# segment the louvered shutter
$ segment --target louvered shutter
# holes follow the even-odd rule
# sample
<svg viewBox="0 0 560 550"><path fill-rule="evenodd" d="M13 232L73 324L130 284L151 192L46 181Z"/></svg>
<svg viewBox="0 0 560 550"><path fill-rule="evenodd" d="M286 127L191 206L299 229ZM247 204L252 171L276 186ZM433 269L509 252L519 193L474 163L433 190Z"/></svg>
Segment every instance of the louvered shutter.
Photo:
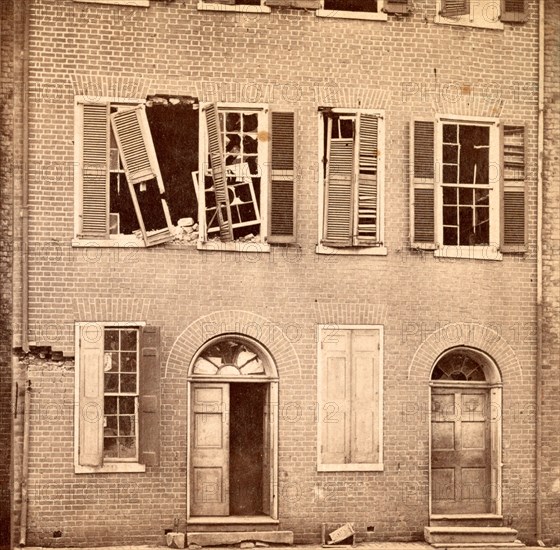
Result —
<svg viewBox="0 0 560 550"><path fill-rule="evenodd" d="M82 117L82 126L83 130L81 167L82 171L82 213L80 237L85 238L92 238L109 239L109 144L109 104L79 104Z"/></svg>
<svg viewBox="0 0 560 550"><path fill-rule="evenodd" d="M455 17L469 14L470 10L470 0L441 0L441 8L440 15L447 17Z"/></svg>
<svg viewBox="0 0 560 550"><path fill-rule="evenodd" d="M320 416L319 420L321 432L321 447L320 452L322 465L335 464L344 464L350 461L350 453L351 391L351 331L347 329L337 328L335 335L321 334L320 395Z"/></svg>
<svg viewBox="0 0 560 550"><path fill-rule="evenodd" d="M435 130L435 124L433 120L415 119L411 122L410 140L410 157L411 161L410 172L410 222L411 246L416 248L435 249L435 180L434 176Z"/></svg>
<svg viewBox="0 0 560 550"><path fill-rule="evenodd" d="M384 11L390 14L408 14L411 10L411 0L385 0Z"/></svg>
<svg viewBox="0 0 560 550"><path fill-rule="evenodd" d="M103 369L104 337L104 327L99 324L88 323L82 326L80 331L79 356L79 464L83 466L90 466L94 467L101 466L103 461L103 433L104 411L104 373Z"/></svg>
<svg viewBox="0 0 560 550"><path fill-rule="evenodd" d="M380 337L379 330L371 329L353 329L351 337L351 357L352 369L351 376L352 386L350 459L352 463L374 463L379 462L379 454L380 436L378 427L379 423L379 352Z"/></svg>
<svg viewBox="0 0 560 550"><path fill-rule="evenodd" d="M140 387L139 406L139 462L151 466L159 465L160 447L160 381L161 377L160 370L160 328L153 326L142 327L140 343L140 359L139 382Z"/></svg>
<svg viewBox="0 0 560 550"><path fill-rule="evenodd" d="M323 244L332 247L346 247L352 245L353 203L354 138L332 138L332 118L329 118L327 128L327 172L325 182L325 198L324 237Z"/></svg>
<svg viewBox="0 0 560 550"><path fill-rule="evenodd" d="M501 6L500 19L502 22L521 23L526 22L528 18L528 0L501 0Z"/></svg>
<svg viewBox="0 0 560 550"><path fill-rule="evenodd" d="M521 126L506 126L501 126L502 161L503 165L502 174L502 248L502 252L526 252L527 219L526 188L526 169L525 152L526 148L525 128Z"/></svg>
<svg viewBox="0 0 560 550"><path fill-rule="evenodd" d="M214 190L216 199L217 213L220 231L220 239L225 242L232 241L233 236L229 198L227 190L227 185L225 164L223 150L222 134L220 126L218 107L216 103L212 103L205 108L205 113L208 137L208 142Z"/></svg>
<svg viewBox="0 0 560 550"><path fill-rule="evenodd" d="M271 149L269 203L269 229L268 242L274 243L295 242L295 183L294 179L295 157L294 139L295 135L295 119L294 112L272 111L270 124L271 130Z"/></svg>
<svg viewBox="0 0 560 550"><path fill-rule="evenodd" d="M379 156L378 137L378 117L370 114L360 114L358 128L358 170L357 177L358 181L356 197L356 207L354 211L355 219L355 232L353 240L353 245L370 246L379 244L378 182L378 160Z"/></svg>
<svg viewBox="0 0 560 550"><path fill-rule="evenodd" d="M111 115L111 123L126 176L135 210L146 246L151 246L172 240L172 225L168 207L165 196L165 190L150 131L144 104L133 108L120 110ZM147 232L138 200L137 185L151 180L156 180L160 195L161 206L166 222L166 226L151 232Z"/></svg>

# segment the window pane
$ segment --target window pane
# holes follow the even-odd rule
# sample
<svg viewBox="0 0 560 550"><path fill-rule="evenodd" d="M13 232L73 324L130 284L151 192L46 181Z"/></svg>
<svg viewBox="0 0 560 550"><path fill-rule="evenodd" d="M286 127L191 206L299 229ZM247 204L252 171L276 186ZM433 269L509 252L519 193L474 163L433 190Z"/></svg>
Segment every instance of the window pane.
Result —
<svg viewBox="0 0 560 550"><path fill-rule="evenodd" d="M104 391L107 393L113 393L118 392L118 374L109 373L105 373L104 380Z"/></svg>
<svg viewBox="0 0 560 550"><path fill-rule="evenodd" d="M341 138L353 138L354 130L354 119L340 119L340 128Z"/></svg>
<svg viewBox="0 0 560 550"><path fill-rule="evenodd" d="M136 374L121 374L121 386L120 391L124 393L136 393L136 378L137 380Z"/></svg>
<svg viewBox="0 0 560 550"><path fill-rule="evenodd" d="M485 189L475 189L475 196L476 204L479 205L489 205L489 190Z"/></svg>
<svg viewBox="0 0 560 550"><path fill-rule="evenodd" d="M119 454L120 458L134 458L136 455L136 451L135 438L131 437L126 437L124 438L119 438Z"/></svg>
<svg viewBox="0 0 560 550"><path fill-rule="evenodd" d="M106 416L105 419L106 424L104 430L104 435L107 436L116 436L117 434L117 416Z"/></svg>
<svg viewBox="0 0 560 550"><path fill-rule="evenodd" d="M106 396L104 399L104 406L105 414L116 414L117 412L117 397L111 396Z"/></svg>
<svg viewBox="0 0 560 550"><path fill-rule="evenodd" d="M133 353L123 352L121 355L121 372L136 372L137 362L137 354Z"/></svg>
<svg viewBox="0 0 560 550"><path fill-rule="evenodd" d="M473 209L470 207L459 207L459 221L460 225L459 232L459 245L466 246L475 244L475 240L473 226Z"/></svg>
<svg viewBox="0 0 560 550"><path fill-rule="evenodd" d="M457 199L458 189L455 187L443 187L443 203L447 205L447 204L451 205L452 204L457 204Z"/></svg>
<svg viewBox="0 0 560 550"><path fill-rule="evenodd" d="M241 115L238 113L232 112L234 113L226 113L226 132L236 132L241 130Z"/></svg>
<svg viewBox="0 0 560 550"><path fill-rule="evenodd" d="M373 12L377 12L378 10L377 0L325 0L325 9L341 11Z"/></svg>
<svg viewBox="0 0 560 550"><path fill-rule="evenodd" d="M119 436L124 436L122 435L129 436L134 435L134 416L125 416L119 416Z"/></svg>
<svg viewBox="0 0 560 550"><path fill-rule="evenodd" d="M472 205L473 203L473 189L471 188L460 188L459 191L459 204L464 205Z"/></svg>
<svg viewBox="0 0 560 550"><path fill-rule="evenodd" d="M134 414L135 410L135 397L119 397L119 414Z"/></svg>
<svg viewBox="0 0 560 550"><path fill-rule="evenodd" d="M121 350L136 350L137 336L137 330L122 330L121 333Z"/></svg>
<svg viewBox="0 0 560 550"><path fill-rule="evenodd" d="M258 142L256 138L249 135L244 135L243 140L244 153L246 154L257 153L258 149Z"/></svg>
<svg viewBox="0 0 560 550"><path fill-rule="evenodd" d="M105 350L119 350L119 330L104 330L104 346Z"/></svg>
<svg viewBox="0 0 560 550"><path fill-rule="evenodd" d="M443 183L453 183L451 184L457 183L457 166L453 165L444 165L443 168Z"/></svg>
<svg viewBox="0 0 560 550"><path fill-rule="evenodd" d="M457 125L443 124L443 143L457 143Z"/></svg>
<svg viewBox="0 0 560 550"><path fill-rule="evenodd" d="M229 153L238 153L242 150L240 148L241 142L241 138L239 134L226 134L225 151Z"/></svg>
<svg viewBox="0 0 560 550"><path fill-rule="evenodd" d="M443 145L443 163L458 163L458 146L454 145Z"/></svg>
<svg viewBox="0 0 560 550"><path fill-rule="evenodd" d="M443 230L444 245L456 245L458 244L457 239L457 228L453 227L444 227Z"/></svg>
<svg viewBox="0 0 560 550"><path fill-rule="evenodd" d="M443 224L446 225L457 225L457 209L455 206L449 207L445 207L444 205L443 212Z"/></svg>
<svg viewBox="0 0 560 550"><path fill-rule="evenodd" d="M118 453L117 438L110 437L108 438L104 438L104 456L107 458L118 458Z"/></svg>
<svg viewBox="0 0 560 550"><path fill-rule="evenodd" d="M258 128L258 116L255 112L255 114L243 114L243 132L256 132Z"/></svg>

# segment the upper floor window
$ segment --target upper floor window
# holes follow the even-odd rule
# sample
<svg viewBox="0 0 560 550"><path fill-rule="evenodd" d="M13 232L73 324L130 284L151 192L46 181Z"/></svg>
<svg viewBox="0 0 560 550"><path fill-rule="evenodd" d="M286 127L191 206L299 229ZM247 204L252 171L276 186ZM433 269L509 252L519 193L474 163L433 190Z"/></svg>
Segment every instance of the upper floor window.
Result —
<svg viewBox="0 0 560 550"><path fill-rule="evenodd" d="M526 242L525 141L525 132L523 126L505 126L496 119L469 119L465 117L439 117L434 120L413 120L411 151L411 230L413 247L436 249L436 255L468 258L501 259L501 252L523 252Z"/></svg>
<svg viewBox="0 0 560 550"><path fill-rule="evenodd" d="M364 19L387 20L387 14L383 11L385 0L321 0L321 8L316 12L319 17L334 17L354 19Z"/></svg>
<svg viewBox="0 0 560 550"><path fill-rule="evenodd" d="M266 4L266 0L199 0L197 8L200 10L215 11L230 11L242 13L270 13L271 9Z"/></svg>
<svg viewBox="0 0 560 550"><path fill-rule="evenodd" d="M437 0L436 5L437 13L435 21L441 23L480 27L502 29L504 22L520 23L527 20L527 0Z"/></svg>
<svg viewBox="0 0 560 550"><path fill-rule="evenodd" d="M323 252L335 249L352 253L387 254L383 244L383 220L384 136L383 113L379 111L336 109L322 109L319 115L321 136L320 147L320 194L323 206L320 217L320 242L317 251Z"/></svg>

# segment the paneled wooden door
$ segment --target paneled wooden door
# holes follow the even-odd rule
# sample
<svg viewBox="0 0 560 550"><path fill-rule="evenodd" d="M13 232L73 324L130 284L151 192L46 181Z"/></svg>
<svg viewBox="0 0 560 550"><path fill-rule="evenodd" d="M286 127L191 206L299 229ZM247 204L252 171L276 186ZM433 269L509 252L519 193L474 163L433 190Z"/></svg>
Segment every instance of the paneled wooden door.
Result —
<svg viewBox="0 0 560 550"><path fill-rule="evenodd" d="M432 387L431 440L431 472L432 514L469 514L490 513L492 500L491 481L491 446L489 404L489 394L487 389L462 387L452 388Z"/></svg>

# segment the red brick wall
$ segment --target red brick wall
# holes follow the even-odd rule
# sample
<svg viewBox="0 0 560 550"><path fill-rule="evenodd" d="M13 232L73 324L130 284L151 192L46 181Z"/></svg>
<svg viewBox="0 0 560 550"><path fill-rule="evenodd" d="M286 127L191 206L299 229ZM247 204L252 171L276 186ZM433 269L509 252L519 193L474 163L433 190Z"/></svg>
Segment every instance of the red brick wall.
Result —
<svg viewBox="0 0 560 550"><path fill-rule="evenodd" d="M544 118L545 128L543 217L543 308L544 319L543 326L543 378L542 383L543 403L543 538L549 544L560 543L560 403L558 399L560 392L560 154L560 62L558 55L560 44L560 6L557 2L549 1L546 6L545 49L545 107Z"/></svg>
<svg viewBox="0 0 560 550"><path fill-rule="evenodd" d="M73 355L73 323L77 320L143 320L163 327L165 362L177 337L201 316L237 309L263 317L261 330L278 325L300 361L297 375L280 362L280 528L293 530L299 542L317 542L322 521L354 521L363 539L367 525L376 527L370 538L420 538L428 517L428 428L426 416L428 373L421 382L407 377L414 355L429 334L452 322L476 323L493 328L514 353L517 376L504 379L507 407L504 411L504 511L525 540L534 538L534 409L536 260L537 5L531 0L529 22L499 31L434 25L435 2L416 0L412 17L379 22L321 19L302 11L273 11L271 15L197 12L194 1L153 2L149 10L35 0L32 11L31 106L30 339ZM203 100L217 84L230 101L243 101L257 92L242 86L262 85L280 106L295 108L298 118L298 243L301 248L276 248L272 254L204 253L188 247L168 246L146 250L72 249L73 222L73 79L74 75L93 78L117 75L145 80L149 93L194 95ZM408 250L408 121L411 115L430 116L434 98L444 103L446 110L493 109L489 94L503 100L502 119L527 125L530 254L504 257L503 262L442 259ZM186 368L191 358L185 356L176 382L163 384L162 464L140 475L74 475L73 470L73 364L33 361L28 370L33 384L33 422L31 434L31 491L29 544L70 545L161 542L163 531L186 514L186 449L180 436L186 432L185 397ZM371 88L386 116L385 243L390 251L388 257L318 256L314 251L317 240L317 106L316 94L363 97ZM316 473L316 424L313 419L317 370L315 326L319 323L376 323L385 325L384 472ZM446 334L450 347L461 342L452 334ZM55 530L62 530L62 538L51 538Z"/></svg>

